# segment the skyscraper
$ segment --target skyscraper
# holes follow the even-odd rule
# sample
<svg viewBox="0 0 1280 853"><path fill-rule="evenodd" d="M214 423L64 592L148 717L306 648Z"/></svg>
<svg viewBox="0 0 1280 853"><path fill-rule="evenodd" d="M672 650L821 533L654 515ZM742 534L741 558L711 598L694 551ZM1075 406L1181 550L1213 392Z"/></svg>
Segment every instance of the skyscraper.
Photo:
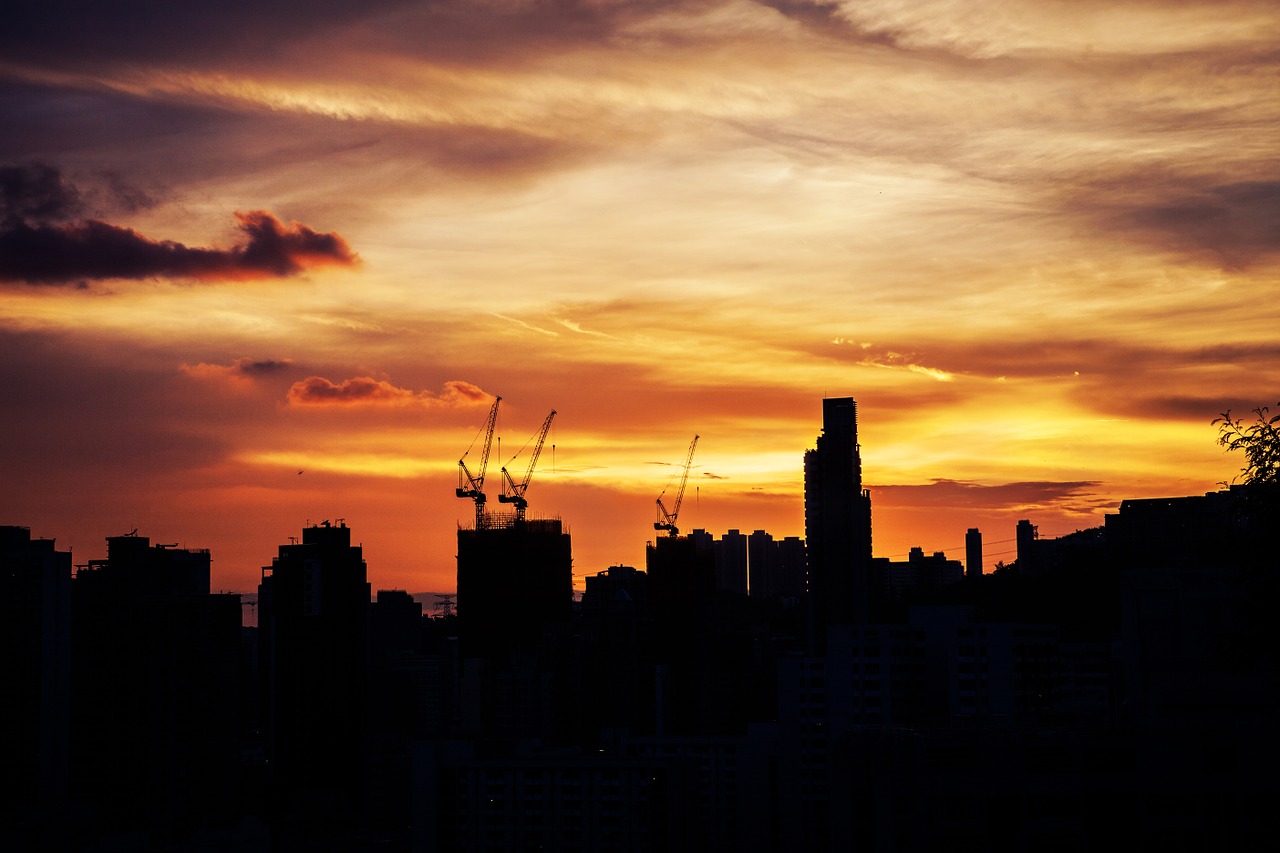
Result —
<svg viewBox="0 0 1280 853"><path fill-rule="evenodd" d="M857 437L856 404L852 398L824 398L823 403L823 428L814 448L806 451L804 460L805 530L807 549L807 589L811 611L811 640L822 645L828 625L863 623L871 620L876 609L877 591L871 571L871 505L869 493L862 488L860 449Z"/></svg>
<svg viewBox="0 0 1280 853"><path fill-rule="evenodd" d="M966 577L977 577L983 575L982 537L979 528L969 528L966 533L965 541L966 549Z"/></svg>

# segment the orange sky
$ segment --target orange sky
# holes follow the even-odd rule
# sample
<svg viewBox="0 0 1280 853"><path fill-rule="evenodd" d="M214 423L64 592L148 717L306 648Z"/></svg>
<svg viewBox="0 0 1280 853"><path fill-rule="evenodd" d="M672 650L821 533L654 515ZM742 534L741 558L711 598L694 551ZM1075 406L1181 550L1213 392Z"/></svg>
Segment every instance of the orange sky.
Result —
<svg viewBox="0 0 1280 853"><path fill-rule="evenodd" d="M374 588L453 589L455 531L472 506L454 495L457 461L502 396L487 489L495 506L501 464L523 474L530 439L552 408L557 414L527 494L530 514L559 514L573 534L576 579L618 563L642 566L657 499L700 434L679 527L802 535L802 456L818 433L824 394L858 400L865 483L873 493L875 554L900 558L914 545L962 557L965 528L982 528L988 565L1011 556L1015 521L1029 517L1046 537L1096 525L1125 498L1205 493L1233 477L1241 464L1215 444L1214 416L1280 400L1280 62L1280 17L1273 2L1018 0L988 8L944 0L844 2L371 2L223 3L200 10L123 0L101 8L23 0L0 36L0 373L5 388L0 519L72 548L77 563L105 556L105 537L129 531L213 552L215 588L252 592L262 566L307 523L343 518L364 547Z"/></svg>

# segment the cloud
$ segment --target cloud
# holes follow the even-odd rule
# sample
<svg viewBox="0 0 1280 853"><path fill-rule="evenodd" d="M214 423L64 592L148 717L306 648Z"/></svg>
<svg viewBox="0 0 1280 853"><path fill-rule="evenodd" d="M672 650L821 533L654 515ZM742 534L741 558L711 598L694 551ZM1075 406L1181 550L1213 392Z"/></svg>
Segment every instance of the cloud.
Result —
<svg viewBox="0 0 1280 853"><path fill-rule="evenodd" d="M1229 176L1228 172L1201 174L1167 165L1158 164L1116 169L1102 169L1071 182L1061 195L1065 211L1081 216L1100 232L1113 238L1120 237L1184 257L1209 259L1226 270L1244 270L1280 254L1280 181L1247 175Z"/></svg>
<svg viewBox="0 0 1280 853"><path fill-rule="evenodd" d="M288 393L288 400L291 405L306 406L399 406L420 405L434 407L452 407L478 405L491 402L493 397L471 383L455 380L445 381L442 393L434 395L426 391L417 392L396 386L387 381L365 376L346 379L339 383L314 375L293 384Z"/></svg>
<svg viewBox="0 0 1280 853"><path fill-rule="evenodd" d="M402 0L371 0L367 3L353 4L328 0L291 0L267 4L245 0L228 0L213 7L202 4L156 4L140 0L120 0L107 7L70 0L16 0L6 15L6 26L0 30L0 51L16 59L54 63L117 58L207 60L212 57L262 51L320 30L329 29L356 18L379 14L389 6L402 5Z"/></svg>
<svg viewBox="0 0 1280 853"><path fill-rule="evenodd" d="M81 209L80 195L76 188L65 183L59 170L44 163L35 162L25 165L0 166L0 222L7 223L14 221L44 221L58 220L78 214Z"/></svg>
<svg viewBox="0 0 1280 853"><path fill-rule="evenodd" d="M0 231L0 280L44 284L63 284L88 280L172 277L206 280L232 280L289 277L316 265L355 265L357 257L338 233L320 233L298 222L284 223L266 210L235 214L247 239L227 249L189 247L173 241L155 241L130 229L92 219L65 225L22 222L7 222Z"/></svg>
<svg viewBox="0 0 1280 853"><path fill-rule="evenodd" d="M950 508L965 507L1012 510L1052 507L1060 511L1091 513L1100 505L1111 506L1111 501L1099 501L1093 494L1102 485L1095 481L1030 481L988 485L948 479L933 479L929 484L909 485L867 485L876 506Z"/></svg>
<svg viewBox="0 0 1280 853"><path fill-rule="evenodd" d="M195 378L229 381L235 384L246 385L259 377L275 374L285 370L292 366L291 359L273 360L258 360L248 357L241 357L226 365L205 363L187 364L181 365L181 371Z"/></svg>
<svg viewBox="0 0 1280 853"><path fill-rule="evenodd" d="M857 362L862 365L890 369L902 369L921 374L942 382L949 382L955 377L949 372L935 367L931 367L918 363L916 354L887 351L882 353L869 355ZM868 345L863 344L858 347L862 350L870 349Z"/></svg>

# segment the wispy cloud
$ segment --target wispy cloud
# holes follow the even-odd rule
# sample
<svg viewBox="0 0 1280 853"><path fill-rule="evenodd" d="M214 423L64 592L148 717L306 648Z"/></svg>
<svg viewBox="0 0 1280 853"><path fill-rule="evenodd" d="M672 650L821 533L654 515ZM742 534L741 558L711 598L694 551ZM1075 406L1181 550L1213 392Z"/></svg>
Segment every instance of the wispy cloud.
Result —
<svg viewBox="0 0 1280 853"><path fill-rule="evenodd" d="M557 322L572 331L583 335L604 338L612 340L618 340L615 336L596 330L591 330L583 328L580 323L568 319L558 318Z"/></svg>
<svg viewBox="0 0 1280 853"><path fill-rule="evenodd" d="M522 320L510 316L495 312L493 316L530 331L549 337L558 337L560 333L539 327Z"/></svg>

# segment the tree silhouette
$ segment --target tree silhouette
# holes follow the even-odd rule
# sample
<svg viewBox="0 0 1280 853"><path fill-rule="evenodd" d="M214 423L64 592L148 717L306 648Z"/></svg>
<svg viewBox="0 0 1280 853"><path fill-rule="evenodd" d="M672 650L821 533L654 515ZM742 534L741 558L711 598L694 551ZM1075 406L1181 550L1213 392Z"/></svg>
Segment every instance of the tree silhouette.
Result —
<svg viewBox="0 0 1280 853"><path fill-rule="evenodd" d="M1280 484L1280 426L1280 414L1269 417L1269 407L1261 406L1252 410L1257 420L1247 424L1242 419L1233 419L1229 409L1211 422L1220 429L1217 442L1229 452L1241 450L1245 453L1246 463L1241 470L1243 481L1247 484Z"/></svg>

